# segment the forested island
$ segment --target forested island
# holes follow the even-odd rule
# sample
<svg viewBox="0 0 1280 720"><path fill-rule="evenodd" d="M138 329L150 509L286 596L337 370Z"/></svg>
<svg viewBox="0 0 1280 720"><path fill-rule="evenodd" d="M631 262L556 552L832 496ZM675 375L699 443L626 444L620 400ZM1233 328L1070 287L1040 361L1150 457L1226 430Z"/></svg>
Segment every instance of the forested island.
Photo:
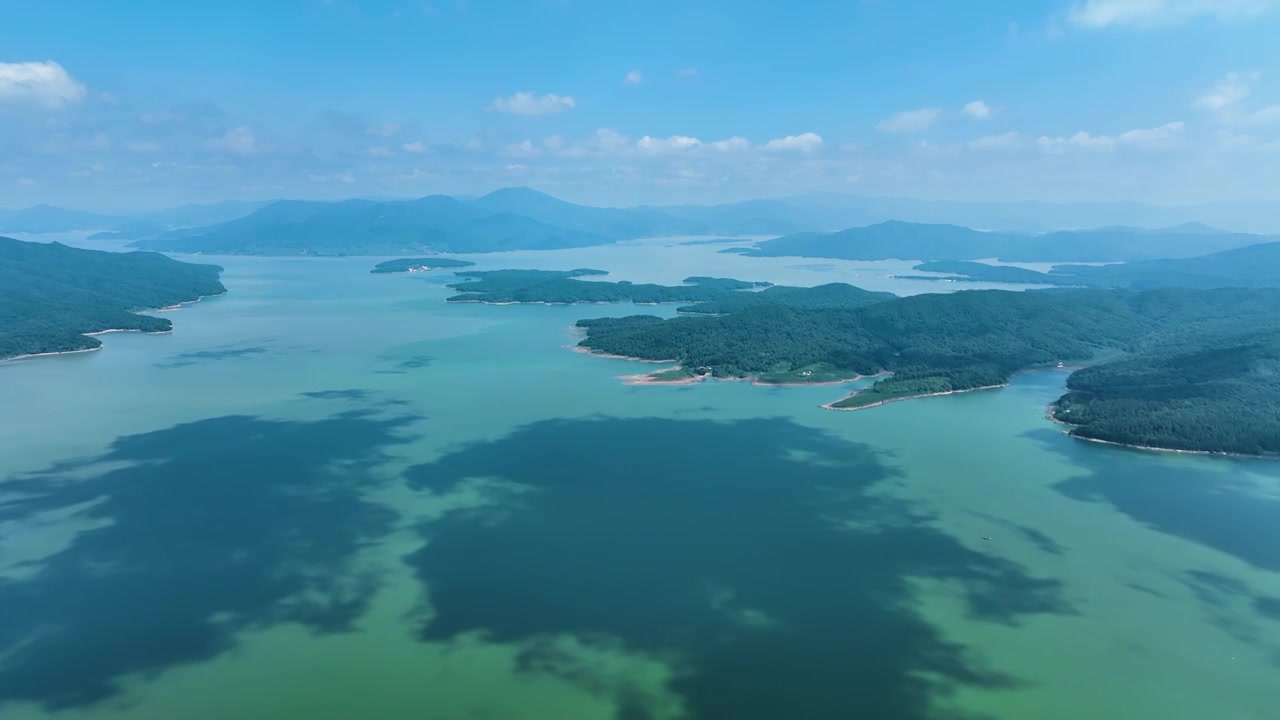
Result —
<svg viewBox="0 0 1280 720"><path fill-rule="evenodd" d="M621 281L615 282L583 280L579 278L607 275L604 270L576 269L566 271L526 270L465 271L456 273L463 281L449 285L451 289L460 290L460 294L448 298L448 302L479 302L496 304L529 303L571 304L576 303L629 302L648 304L680 302L702 302L721 299L730 294L767 287L771 284L722 278L688 277L681 286L667 286Z"/></svg>
<svg viewBox="0 0 1280 720"><path fill-rule="evenodd" d="M74 248L57 243L33 243L0 237L0 359L42 354L97 349L101 341L84 334L110 330L169 331L173 324L165 318L136 314L135 310L167 307L226 292L218 277L223 269L214 265L185 263L151 252L116 253Z"/></svg>
<svg viewBox="0 0 1280 720"><path fill-rule="evenodd" d="M1057 264L1047 273L1018 267L992 265L980 262L947 260L926 262L914 266L917 270L951 274L940 276L898 276L918 279L964 281L980 281L1072 286L1144 289L1160 287L1212 288L1221 287L1280 287L1280 242L1269 242L1188 258L1148 260L1102 265Z"/></svg>
<svg viewBox="0 0 1280 720"><path fill-rule="evenodd" d="M1094 366L1076 374L1054 413L1076 436L1150 447L1249 454L1280 453L1280 388L1275 338L1280 335L1280 290L1251 289L1122 291L1118 290L980 291L886 299L852 308L805 298L805 289L793 289L774 304L755 305L724 315L663 319L651 316L581 320L577 326L586 334L579 344L592 352L677 363L678 371L664 371L659 380L702 377L754 378L763 382L805 382L888 374L869 386L828 407L851 410L901 399L1004 385L1018 371L1094 362ZM808 291L830 298L833 292L826 286Z"/></svg>
<svg viewBox="0 0 1280 720"><path fill-rule="evenodd" d="M445 258L401 258L383 262L376 265L370 272L376 274L404 273L458 268L474 266L474 262Z"/></svg>

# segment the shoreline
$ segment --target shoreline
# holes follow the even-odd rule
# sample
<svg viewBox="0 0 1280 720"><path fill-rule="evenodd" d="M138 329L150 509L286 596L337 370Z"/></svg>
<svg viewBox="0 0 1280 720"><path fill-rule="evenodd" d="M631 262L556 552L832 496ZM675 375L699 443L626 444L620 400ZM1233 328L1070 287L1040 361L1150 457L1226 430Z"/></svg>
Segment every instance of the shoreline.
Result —
<svg viewBox="0 0 1280 720"><path fill-rule="evenodd" d="M33 358L82 353L97 351L103 349L103 344L96 347L73 350L36 353L31 353L5 358L0 358L0 363L9 362ZM148 331L137 328L109 328L90 332L78 333L83 336L90 337L120 332L138 332L149 335L158 335L169 334L173 333L172 321L168 330ZM229 292L225 289L223 292L207 295L202 295L193 300L181 302L177 304L158 308L144 308L133 312L137 313L154 312L167 312L177 310L183 306L201 302L204 298L224 296Z"/></svg>
<svg viewBox="0 0 1280 720"><path fill-rule="evenodd" d="M58 351L39 353L32 353L6 358L0 361L1 362L10 362L33 358L86 353L98 351L102 349L101 345L97 347L74 350Z"/></svg>
<svg viewBox="0 0 1280 720"><path fill-rule="evenodd" d="M862 405L850 407L835 407L836 403L841 402L855 396L857 392L835 401L821 405L823 409L838 411L854 411L868 409L902 401L932 397L937 397L1003 388L1009 386L1009 382L999 384L962 389L920 394L899 396Z"/></svg>
<svg viewBox="0 0 1280 720"><path fill-rule="evenodd" d="M1049 403L1045 410L1045 417L1053 423L1062 427L1062 434L1078 441L1088 442L1136 451L1181 455L1187 455L1217 457L1225 457L1258 460L1280 460L1280 455L1269 455L1238 453L1221 451L1195 450L1133 444L1078 435L1071 431L1075 428L1082 427L1060 419L1054 413L1055 403Z"/></svg>

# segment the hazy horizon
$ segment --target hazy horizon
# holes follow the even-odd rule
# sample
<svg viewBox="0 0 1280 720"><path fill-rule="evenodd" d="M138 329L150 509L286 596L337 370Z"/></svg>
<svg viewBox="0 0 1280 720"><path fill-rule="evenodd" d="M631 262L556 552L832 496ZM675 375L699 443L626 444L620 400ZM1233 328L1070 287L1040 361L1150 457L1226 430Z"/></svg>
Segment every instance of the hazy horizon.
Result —
<svg viewBox="0 0 1280 720"><path fill-rule="evenodd" d="M1280 200L1280 77L1272 43L1280 31L1280 14L1272 0L1046 0L990 3L980 14L959 6L934 7L928 24L904 4L823 2L803 13L767 3L663 2L637 8L548 0L511 7L459 1L298 0L271 6L239 0L213 6L111 7L62 0L3 11L0 45L0 207L19 208L42 203L106 212L233 200L482 194L497 187L528 185L573 202L598 206L713 204L821 191L953 201L1132 202L1179 206L1244 199Z"/></svg>

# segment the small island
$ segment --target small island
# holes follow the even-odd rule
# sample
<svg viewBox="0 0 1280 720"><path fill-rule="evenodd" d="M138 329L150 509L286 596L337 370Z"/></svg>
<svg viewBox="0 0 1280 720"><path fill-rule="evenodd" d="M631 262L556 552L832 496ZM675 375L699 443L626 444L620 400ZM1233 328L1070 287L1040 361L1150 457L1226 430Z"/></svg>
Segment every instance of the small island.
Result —
<svg viewBox="0 0 1280 720"><path fill-rule="evenodd" d="M170 319L138 314L139 309L165 309L227 292L219 279L221 266L181 262L153 252L118 253L74 248L58 243L36 243L0 237L0 359L94 350L102 345L92 334L115 331L169 332L172 328Z"/></svg>
<svg viewBox="0 0 1280 720"><path fill-rule="evenodd" d="M830 382L880 375L874 383L824 407L840 410L869 408L900 400L999 387L1020 371L1090 365L1070 376L1068 393L1050 411L1075 437L1149 448L1249 455L1280 454L1280 351L1280 291L1272 289L1165 290L1135 291L1087 289L1016 292L988 290L876 300L857 307L840 307L830 287L780 292L778 303L753 305L726 314L668 319L646 316L581 320L579 348L600 355L669 363L675 367L630 381L689 382L704 378L749 379L764 383Z"/></svg>
<svg viewBox="0 0 1280 720"><path fill-rule="evenodd" d="M374 274L408 273L460 268L474 266L474 262L445 258L431 257L433 258L402 258L383 262L376 265L370 272Z"/></svg>
<svg viewBox="0 0 1280 720"><path fill-rule="evenodd" d="M770 283L745 281L723 278L687 277L683 286L669 286L623 281L611 282L580 279L608 275L604 270L578 269L563 271L514 269L489 271L468 271L455 273L464 280L448 285L461 293L449 298L448 302L476 302L494 304L534 303L555 304L630 302L641 304L702 302L722 299L731 293L743 293L768 287Z"/></svg>

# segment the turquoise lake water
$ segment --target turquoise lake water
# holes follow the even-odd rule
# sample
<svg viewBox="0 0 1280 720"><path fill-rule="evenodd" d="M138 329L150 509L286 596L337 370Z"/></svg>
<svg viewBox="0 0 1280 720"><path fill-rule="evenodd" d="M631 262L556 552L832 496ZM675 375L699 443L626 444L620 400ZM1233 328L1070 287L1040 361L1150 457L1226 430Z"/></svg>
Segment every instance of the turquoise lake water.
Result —
<svg viewBox="0 0 1280 720"><path fill-rule="evenodd" d="M1072 441L1043 417L1067 377L1059 371L1019 375L1010 387L842 413L820 409L852 386L768 388L730 381L681 386L626 386L617 377L653 367L566 351L575 319L637 312L633 305L523 306L445 305L447 274L369 275L374 259L190 258L223 264L229 294L177 310L171 335L107 334L100 352L0 363L0 719L463 719L868 718L920 720L1132 718L1262 720L1280 715L1280 463L1156 454ZM892 279L913 264L738 257L664 240L574 251L477 256L482 267L602 268L625 280L665 282L706 274L807 285L838 281L902 293L956 289L954 285Z"/></svg>

